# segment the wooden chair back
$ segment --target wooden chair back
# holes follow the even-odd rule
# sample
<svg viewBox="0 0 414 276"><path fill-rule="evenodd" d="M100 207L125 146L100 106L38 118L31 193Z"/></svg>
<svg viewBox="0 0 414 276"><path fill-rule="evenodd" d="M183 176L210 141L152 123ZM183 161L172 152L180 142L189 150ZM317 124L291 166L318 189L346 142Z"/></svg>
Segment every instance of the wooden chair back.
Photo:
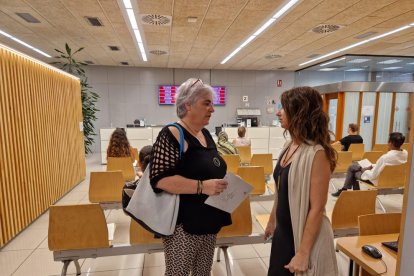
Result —
<svg viewBox="0 0 414 276"><path fill-rule="evenodd" d="M131 219L130 226L130 244L158 244L162 243L162 239L158 238L154 238L154 234L150 232L145 229L135 221Z"/></svg>
<svg viewBox="0 0 414 276"><path fill-rule="evenodd" d="M232 224L228 226L223 227L218 234L218 237L226 237L245 236L249 236L252 232L252 219L250 203L249 197L247 197L236 209L231 215L232 219Z"/></svg>
<svg viewBox="0 0 414 276"><path fill-rule="evenodd" d="M245 181L251 185L252 185L253 189L250 194L255 195L261 195L265 193L265 181L264 168L261 166L245 166L243 167L239 167L237 174L238 175Z"/></svg>
<svg viewBox="0 0 414 276"><path fill-rule="evenodd" d="M257 221L263 230L265 230L268 222L270 218L270 214L257 214L255 217Z"/></svg>
<svg viewBox="0 0 414 276"><path fill-rule="evenodd" d="M89 195L89 201L93 203L122 202L122 189L124 185L124 179L121 171L107 171L105 172L91 172L90 176Z"/></svg>
<svg viewBox="0 0 414 276"><path fill-rule="evenodd" d="M333 144L332 147L338 152L342 151L342 144Z"/></svg>
<svg viewBox="0 0 414 276"><path fill-rule="evenodd" d="M363 155L365 151L364 146L365 148L364 144L351 144L348 150L350 152L352 152L352 161L357 161L362 160Z"/></svg>
<svg viewBox="0 0 414 276"><path fill-rule="evenodd" d="M376 164L377 160L384 154L385 154L385 152L379 151L371 151L369 152L364 152L362 159L368 159L372 164Z"/></svg>
<svg viewBox="0 0 414 276"><path fill-rule="evenodd" d="M231 172L235 174L237 174L237 171L240 165L240 156L237 154L230 154L228 155L222 155L221 157L223 158L227 165L227 172Z"/></svg>
<svg viewBox="0 0 414 276"><path fill-rule="evenodd" d="M385 153L389 151L388 146L388 144L375 144L372 149L372 151L380 151Z"/></svg>
<svg viewBox="0 0 414 276"><path fill-rule="evenodd" d="M134 160L138 162L139 160L139 152L137 148L132 148L132 156Z"/></svg>
<svg viewBox="0 0 414 276"><path fill-rule="evenodd" d="M359 216L358 220L359 228L359 236L372 235L379 235L386 234L399 233L401 224L401 213L385 213L381 214L373 214L363 215Z"/></svg>
<svg viewBox="0 0 414 276"><path fill-rule="evenodd" d="M251 158L251 145L247 146L244 146L236 147L238 150L240 157L241 163L244 164L250 164Z"/></svg>
<svg viewBox="0 0 414 276"><path fill-rule="evenodd" d="M253 166L263 166L264 168L264 174L267 175L271 175L273 172L273 160L271 152L266 154L253 154L251 160L250 165Z"/></svg>
<svg viewBox="0 0 414 276"><path fill-rule="evenodd" d="M378 180L377 186L376 187L377 189L398 188L405 187L408 181L407 180L407 172L408 168L407 163L404 164L392 166L385 166L384 168L379 175Z"/></svg>
<svg viewBox="0 0 414 276"><path fill-rule="evenodd" d="M355 191L343 191L338 198L333 209L331 221L333 229L358 228L358 218L360 215L371 214L375 213L375 207L377 192L376 190L357 190Z"/></svg>
<svg viewBox="0 0 414 276"><path fill-rule="evenodd" d="M409 143L405 143L400 147L403 149L407 150L409 153L411 151L412 145Z"/></svg>
<svg viewBox="0 0 414 276"><path fill-rule="evenodd" d="M346 172L348 168L352 163L352 154L351 152L341 151L336 153L338 154L338 157L337 164L335 169L334 172L335 173L342 173Z"/></svg>
<svg viewBox="0 0 414 276"><path fill-rule="evenodd" d="M118 170L122 171L123 176L125 181L133 181L135 178L135 172L132 161L131 157L108 157L107 160L107 171L118 171Z"/></svg>
<svg viewBox="0 0 414 276"><path fill-rule="evenodd" d="M49 213L48 244L49 250L53 251L79 249L98 248L105 248L110 247L107 224L106 223L104 213L99 204L82 204L80 205L68 205L50 206Z"/></svg>

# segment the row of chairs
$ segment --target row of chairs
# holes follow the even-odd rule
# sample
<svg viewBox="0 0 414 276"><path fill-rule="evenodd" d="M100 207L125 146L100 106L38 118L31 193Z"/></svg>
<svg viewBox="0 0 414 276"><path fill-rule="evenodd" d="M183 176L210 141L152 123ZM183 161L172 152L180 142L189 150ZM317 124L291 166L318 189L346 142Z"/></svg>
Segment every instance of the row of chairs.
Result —
<svg viewBox="0 0 414 276"><path fill-rule="evenodd" d="M135 222L131 220L128 244L114 244L110 239L111 234L109 233L103 210L99 204L93 203L89 204L50 206L48 238L48 247L53 252L54 260L63 262L62 275L66 276L68 265L73 261L76 267L77 275L81 274L80 268L78 260L84 258L95 258L103 256L112 256L143 253L150 253L164 250L160 239L155 239L153 235ZM223 250L226 264L227 275L231 275L231 271L227 249L232 245L253 244L263 243L263 234L252 234L252 221L250 203L249 198L246 198L232 214L232 218L233 224L222 228L218 235L217 246L219 250ZM219 262L220 254L218 251L217 257Z"/></svg>

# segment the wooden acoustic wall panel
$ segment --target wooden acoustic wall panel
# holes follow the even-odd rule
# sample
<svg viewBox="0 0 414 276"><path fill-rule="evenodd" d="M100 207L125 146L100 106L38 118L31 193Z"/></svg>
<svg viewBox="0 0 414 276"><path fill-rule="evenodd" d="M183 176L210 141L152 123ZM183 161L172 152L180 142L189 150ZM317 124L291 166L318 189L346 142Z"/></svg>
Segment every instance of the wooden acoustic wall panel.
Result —
<svg viewBox="0 0 414 276"><path fill-rule="evenodd" d="M11 50L0 46L0 231L0 248L28 225L68 191L84 179L86 173L83 138L83 134L79 128L79 122L82 122L82 112L79 80L69 76Z"/></svg>

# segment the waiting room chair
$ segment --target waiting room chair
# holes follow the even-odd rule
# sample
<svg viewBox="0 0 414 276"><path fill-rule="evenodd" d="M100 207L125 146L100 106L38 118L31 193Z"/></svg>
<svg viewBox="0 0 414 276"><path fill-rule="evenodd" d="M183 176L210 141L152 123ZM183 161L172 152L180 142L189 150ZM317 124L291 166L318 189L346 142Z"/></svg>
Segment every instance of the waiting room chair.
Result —
<svg viewBox="0 0 414 276"><path fill-rule="evenodd" d="M251 150L251 145L247 146L244 146L236 147L238 150L240 156L241 162L241 163L246 165L250 164L251 158L252 157Z"/></svg>
<svg viewBox="0 0 414 276"><path fill-rule="evenodd" d="M250 164L252 166L263 166L264 168L264 174L267 176L272 175L273 171L273 163L272 154L270 153L266 154L253 154L251 159Z"/></svg>
<svg viewBox="0 0 414 276"><path fill-rule="evenodd" d="M263 230L265 230L268 222L270 218L270 214L257 214L256 216L255 214L255 219L256 219Z"/></svg>
<svg viewBox="0 0 414 276"><path fill-rule="evenodd" d="M107 171L114 171L121 170L125 181L131 181L135 180L135 176L136 176L131 157L108 157L107 160Z"/></svg>
<svg viewBox="0 0 414 276"><path fill-rule="evenodd" d="M223 155L221 156L225 161L227 165L227 172L231 172L235 174L237 174L237 171L240 165L240 156L237 154L229 154L227 155Z"/></svg>
<svg viewBox="0 0 414 276"><path fill-rule="evenodd" d="M238 175L245 181L250 184L253 188L253 190L249 193L252 195L261 195L265 193L265 186L266 186L265 182L264 167L262 166L246 166L242 167L239 167L238 170L237 175Z"/></svg>
<svg viewBox="0 0 414 276"><path fill-rule="evenodd" d="M368 159L372 164L376 164L377 160L384 154L385 154L385 152L379 151L371 151L369 152L364 152L362 159Z"/></svg>
<svg viewBox="0 0 414 276"><path fill-rule="evenodd" d="M338 198L334 206L332 213L328 215L331 219L332 228L334 232L334 236L336 237L354 235L358 235L358 218L360 215L373 214L375 213L375 206L377 193L376 190L355 190L351 191L343 191Z"/></svg>
<svg viewBox="0 0 414 276"><path fill-rule="evenodd" d="M373 214L363 215L359 216L358 220L359 228L359 236L372 235L380 235L385 234L400 233L401 219L401 213L386 213L382 214Z"/></svg>
<svg viewBox="0 0 414 276"><path fill-rule="evenodd" d="M337 164L333 173L336 174L342 173L346 173L348 168L352 163L352 153L350 152L344 151L341 151L337 152L338 159L337 160ZM335 192L337 189L334 183L333 179L330 180L330 184Z"/></svg>
<svg viewBox="0 0 414 276"><path fill-rule="evenodd" d="M81 204L79 205L57 205L50 206L49 211L48 245L49 250L54 251L59 251L79 249L85 249L108 248L111 246L109 239L108 229L103 210L102 209L99 204ZM67 259L64 263L62 271L62 275L66 275L67 269L71 261ZM74 261L78 276L81 273L80 266L77 260Z"/></svg>
<svg viewBox="0 0 414 276"><path fill-rule="evenodd" d="M379 175L377 180L378 182L376 186L366 182L362 181L360 182L364 183L377 190L378 195L397 194L404 194L404 189L407 184L408 180L407 174L408 168L408 163L392 166L385 166ZM377 196L378 203L385 214L386 210L380 199Z"/></svg>
<svg viewBox="0 0 414 276"><path fill-rule="evenodd" d="M380 151L385 153L389 151L388 146L388 144L375 144L372 149L372 151Z"/></svg>
<svg viewBox="0 0 414 276"><path fill-rule="evenodd" d="M139 152L137 148L132 148L132 155L135 161L138 162L139 160Z"/></svg>
<svg viewBox="0 0 414 276"><path fill-rule="evenodd" d="M125 182L121 171L107 171L105 172L91 172L90 176L89 193L89 201L92 203L111 203L116 202L118 203L122 202L122 190Z"/></svg>
<svg viewBox="0 0 414 276"><path fill-rule="evenodd" d="M130 227L130 244L161 244L163 239L159 238L154 238L154 234L148 231L142 227L142 226L132 219L131 218Z"/></svg>
<svg viewBox="0 0 414 276"><path fill-rule="evenodd" d="M342 144L333 144L332 147L338 152L342 151Z"/></svg>
<svg viewBox="0 0 414 276"><path fill-rule="evenodd" d="M251 213L250 200L248 196L234 211L231 215L232 220L232 224L227 226L223 227L218 234L218 237L226 237L245 236L249 236L252 232L252 220Z"/></svg>
<svg viewBox="0 0 414 276"><path fill-rule="evenodd" d="M362 160L363 155L365 151L364 147L366 146L363 144L351 144L348 150L350 152L352 152L352 161L357 161Z"/></svg>

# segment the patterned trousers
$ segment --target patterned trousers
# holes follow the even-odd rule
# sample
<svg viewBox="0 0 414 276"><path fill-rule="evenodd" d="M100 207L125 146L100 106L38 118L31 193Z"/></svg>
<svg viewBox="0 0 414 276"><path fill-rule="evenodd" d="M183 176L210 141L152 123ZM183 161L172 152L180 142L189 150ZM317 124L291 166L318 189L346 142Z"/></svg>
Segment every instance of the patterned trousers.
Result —
<svg viewBox="0 0 414 276"><path fill-rule="evenodd" d="M216 234L198 235L190 234L185 232L181 224L177 225L173 235L163 238L166 268L165 276L189 276L191 270L192 276L209 276L210 274L214 256L214 252L216 241Z"/></svg>

